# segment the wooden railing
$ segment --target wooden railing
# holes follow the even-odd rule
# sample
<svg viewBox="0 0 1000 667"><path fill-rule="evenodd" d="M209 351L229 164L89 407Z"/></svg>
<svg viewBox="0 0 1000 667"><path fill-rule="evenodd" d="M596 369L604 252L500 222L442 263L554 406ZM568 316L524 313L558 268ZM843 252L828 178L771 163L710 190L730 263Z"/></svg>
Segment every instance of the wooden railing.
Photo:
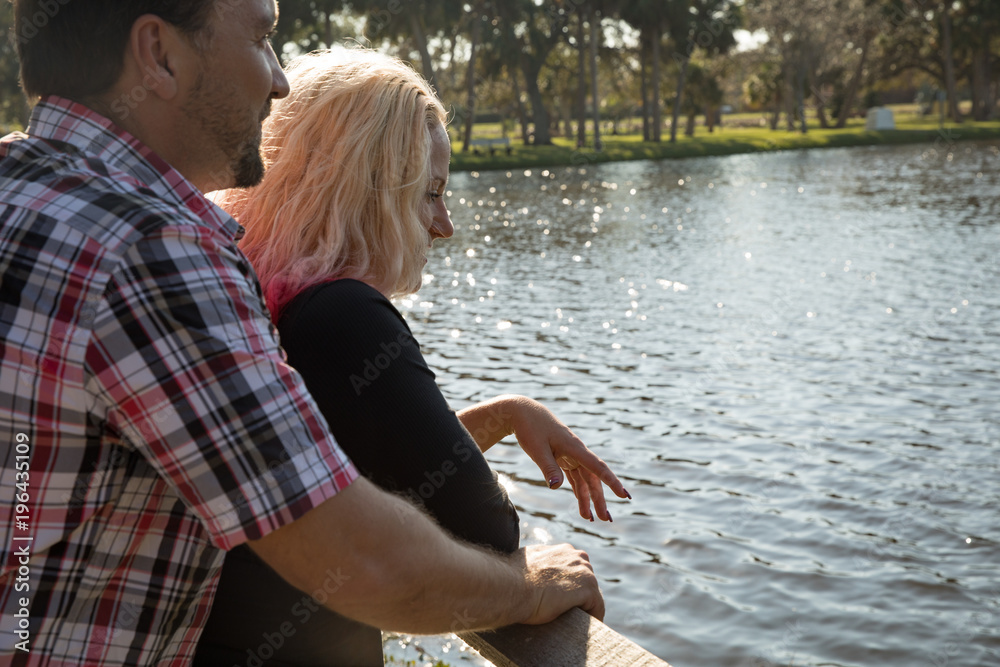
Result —
<svg viewBox="0 0 1000 667"><path fill-rule="evenodd" d="M516 625L489 632L459 632L459 637L497 667L670 667L668 663L653 655L576 607L550 623L538 626Z"/></svg>

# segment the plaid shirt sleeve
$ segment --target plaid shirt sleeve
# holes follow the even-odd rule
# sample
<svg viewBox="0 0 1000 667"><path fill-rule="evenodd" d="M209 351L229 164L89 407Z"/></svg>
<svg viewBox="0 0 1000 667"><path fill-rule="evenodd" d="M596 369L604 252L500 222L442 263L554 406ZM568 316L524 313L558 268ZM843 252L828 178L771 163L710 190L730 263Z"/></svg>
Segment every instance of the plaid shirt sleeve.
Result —
<svg viewBox="0 0 1000 667"><path fill-rule="evenodd" d="M207 226L158 224L127 250L94 317L94 334L85 358L92 375L92 393L107 407L107 425L138 450L200 520L215 545L226 550L248 539L255 539L297 518L355 480L357 473L328 434L327 427L296 373L282 361L275 330L271 327L250 265L231 239Z"/></svg>

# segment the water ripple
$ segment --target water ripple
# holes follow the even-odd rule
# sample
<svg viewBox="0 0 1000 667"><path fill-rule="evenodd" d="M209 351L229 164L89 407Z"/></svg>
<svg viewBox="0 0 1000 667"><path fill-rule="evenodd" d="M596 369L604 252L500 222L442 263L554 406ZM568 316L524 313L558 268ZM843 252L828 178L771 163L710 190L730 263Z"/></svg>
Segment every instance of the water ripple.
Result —
<svg viewBox="0 0 1000 667"><path fill-rule="evenodd" d="M1000 156L995 144L805 151L653 163L643 162L511 173L455 174L450 187L456 237L435 247L427 269L436 276L405 311L453 407L504 392L525 393L546 402L625 479L635 501L612 500L613 525L580 520L569 490L549 491L536 467L509 441L489 451L492 465L511 480L511 495L521 511L524 540L571 541L591 553L607 599L607 622L675 665L1000 665L1000 411L1000 289Z"/></svg>

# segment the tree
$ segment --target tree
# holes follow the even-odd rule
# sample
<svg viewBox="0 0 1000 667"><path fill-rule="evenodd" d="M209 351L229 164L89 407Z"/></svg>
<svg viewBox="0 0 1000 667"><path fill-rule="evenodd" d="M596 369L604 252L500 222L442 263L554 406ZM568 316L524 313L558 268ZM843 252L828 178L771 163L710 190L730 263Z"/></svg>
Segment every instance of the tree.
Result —
<svg viewBox="0 0 1000 667"><path fill-rule="evenodd" d="M760 106L764 110L771 113L769 124L771 130L775 130L777 127L783 103L783 75L781 71L780 63L772 60L764 62L743 84L743 93L747 101L754 106Z"/></svg>
<svg viewBox="0 0 1000 667"><path fill-rule="evenodd" d="M962 36L961 40L969 49L969 55L966 61L967 78L970 83L972 106L971 114L974 120L981 121L989 120L996 113L997 87L992 82L997 76L997 63L994 58L994 45L1000 32L1000 4L994 0L965 0L957 13L957 26Z"/></svg>
<svg viewBox="0 0 1000 667"><path fill-rule="evenodd" d="M23 127L27 125L29 112L27 100L20 89L19 80L19 67L15 47L15 39L12 33L10 39L3 39L0 43L0 124L15 123ZM13 22L13 4L4 1L0 6L0 34L6 37L10 32Z"/></svg>
<svg viewBox="0 0 1000 667"><path fill-rule="evenodd" d="M675 59L679 60L678 82L674 102L670 142L676 142L676 133L683 95L685 80L691 58L697 49L712 57L721 56L728 52L736 43L734 32L741 22L738 8L729 0L687 0L687 2L668 3L667 8L671 10L670 21L670 34L676 46L684 50L675 52Z"/></svg>
<svg viewBox="0 0 1000 667"><path fill-rule="evenodd" d="M682 0L625 0L621 6L620 13L623 19L640 32L640 57L645 58L648 54L651 65L651 73L648 79L644 77L648 87L651 82L651 90L648 90L649 100L643 95L643 108L647 109L650 118L648 122L649 134L648 140L659 142L661 138L662 123L660 94L662 56L662 40L667 29L669 12Z"/></svg>
<svg viewBox="0 0 1000 667"><path fill-rule="evenodd" d="M342 3L338 0L282 0L280 8L280 16L273 40L278 54L286 53L291 57L320 48L330 48L338 41L348 35L354 36L361 27L347 20Z"/></svg>
<svg viewBox="0 0 1000 667"><path fill-rule="evenodd" d="M996 96L991 80L997 76L996 65L992 56L1000 29L1000 6L992 0L963 0L956 2L928 2L924 0L884 0L884 12L892 17L893 29L875 39L879 54L874 65L876 76L884 78L915 70L929 74L947 94L948 116L958 123L963 119L958 107L958 91L963 80L969 83L973 99L973 118L988 118L994 111Z"/></svg>
<svg viewBox="0 0 1000 667"><path fill-rule="evenodd" d="M962 122L962 117L958 107L957 93L953 47L951 6L951 2L941 2L935 9L941 28L941 54L944 67L944 83L947 96L950 116L956 122Z"/></svg>
<svg viewBox="0 0 1000 667"><path fill-rule="evenodd" d="M693 136L695 132L695 124L696 116L700 113L704 113L706 125L710 132L714 130L714 119L722 100L722 92L715 74L705 67L696 63L690 63L688 68L687 93L684 102L684 109L687 115L687 122L685 132L685 136Z"/></svg>
<svg viewBox="0 0 1000 667"><path fill-rule="evenodd" d="M550 122L551 117L545 105L539 82L539 76L550 53L563 38L568 20L568 14L560 1L543 8L531 0L495 0L498 16L503 23L501 33L516 49L519 67L524 76L524 82L531 105L534 124L534 145L552 145Z"/></svg>
<svg viewBox="0 0 1000 667"><path fill-rule="evenodd" d="M839 128L845 127L864 78L866 63L875 38L881 29L888 25L883 21L885 8L876 0L850 0L847 4L848 19L845 23L848 50L854 46L858 56L851 78L847 82L835 126ZM857 41L849 36L854 35Z"/></svg>
<svg viewBox="0 0 1000 667"><path fill-rule="evenodd" d="M437 78L433 61L429 49L427 25L444 26L445 20L444 3L439 0L399 0L388 3L383 0L351 0L349 4L352 10L366 18L364 37L371 42L381 39L393 39L399 41L412 38L414 47L418 54L422 74L435 90L438 90Z"/></svg>
<svg viewBox="0 0 1000 667"><path fill-rule="evenodd" d="M795 0L791 2L779 2L775 0L748 0L747 7L748 26L751 30L762 29L768 34L768 45L775 50L780 59L785 89L783 93L788 130L793 132L795 119L800 120L800 132L807 132L807 121L805 113L806 85L811 83L815 87L816 73L822 69L821 61L828 55L831 48L830 44L837 41L841 19L836 6L826 0Z"/></svg>
<svg viewBox="0 0 1000 667"><path fill-rule="evenodd" d="M472 9L472 23L470 53L466 76L466 88L467 96L465 126L464 130L462 151L467 152L470 146L476 108L476 58L482 34L482 25L485 19L483 12L486 4L485 0L477 0ZM453 60L450 66L454 67Z"/></svg>

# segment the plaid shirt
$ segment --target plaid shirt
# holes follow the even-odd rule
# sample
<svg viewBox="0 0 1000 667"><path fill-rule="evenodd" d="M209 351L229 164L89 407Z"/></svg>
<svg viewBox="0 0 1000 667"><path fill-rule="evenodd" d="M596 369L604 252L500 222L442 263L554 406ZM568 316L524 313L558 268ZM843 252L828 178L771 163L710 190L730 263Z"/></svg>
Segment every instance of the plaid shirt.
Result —
<svg viewBox="0 0 1000 667"><path fill-rule="evenodd" d="M208 612L226 550L289 523L350 484L358 474L335 443L298 374L285 364L252 267L234 244L239 225L148 148L104 118L68 100L49 97L35 107L28 136L14 133L0 141L0 452L0 665L188 665Z"/></svg>

